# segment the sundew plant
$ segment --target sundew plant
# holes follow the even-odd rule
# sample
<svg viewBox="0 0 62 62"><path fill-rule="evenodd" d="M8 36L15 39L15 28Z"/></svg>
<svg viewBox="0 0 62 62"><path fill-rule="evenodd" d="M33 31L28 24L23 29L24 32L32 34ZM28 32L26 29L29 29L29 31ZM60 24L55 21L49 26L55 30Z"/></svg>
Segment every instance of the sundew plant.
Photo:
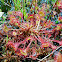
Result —
<svg viewBox="0 0 62 62"><path fill-rule="evenodd" d="M62 0L1 0L0 3L0 15L1 13L0 18L0 62L62 62L62 58L61 60L62 54Z"/></svg>

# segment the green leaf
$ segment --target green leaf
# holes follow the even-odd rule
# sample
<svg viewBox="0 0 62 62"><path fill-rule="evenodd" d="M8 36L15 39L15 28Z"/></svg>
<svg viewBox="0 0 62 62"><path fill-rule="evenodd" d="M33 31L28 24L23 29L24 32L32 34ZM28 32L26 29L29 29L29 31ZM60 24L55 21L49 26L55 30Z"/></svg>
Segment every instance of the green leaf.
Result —
<svg viewBox="0 0 62 62"><path fill-rule="evenodd" d="M21 20L21 17L19 17L19 20Z"/></svg>
<svg viewBox="0 0 62 62"><path fill-rule="evenodd" d="M21 11L23 14L23 9L21 7Z"/></svg>
<svg viewBox="0 0 62 62"><path fill-rule="evenodd" d="M24 8L24 12L23 13L25 18L27 19L28 16L25 9Z"/></svg>
<svg viewBox="0 0 62 62"><path fill-rule="evenodd" d="M57 24L58 24L58 21L54 22Z"/></svg>
<svg viewBox="0 0 62 62"><path fill-rule="evenodd" d="M61 30L62 32L62 29Z"/></svg>
<svg viewBox="0 0 62 62"><path fill-rule="evenodd" d="M47 15L46 14L45 19L47 19Z"/></svg>
<svg viewBox="0 0 62 62"><path fill-rule="evenodd" d="M20 1L21 2L22 1L18 0L17 1L17 5L19 9L21 5Z"/></svg>
<svg viewBox="0 0 62 62"><path fill-rule="evenodd" d="M49 0L47 0L47 4L49 4Z"/></svg>
<svg viewBox="0 0 62 62"><path fill-rule="evenodd" d="M16 5L16 0L13 0L15 5Z"/></svg>
<svg viewBox="0 0 62 62"><path fill-rule="evenodd" d="M23 0L23 10L25 6L25 0Z"/></svg>
<svg viewBox="0 0 62 62"><path fill-rule="evenodd" d="M4 0L2 0L1 1L4 5Z"/></svg>
<svg viewBox="0 0 62 62"><path fill-rule="evenodd" d="M52 0L53 4L58 0Z"/></svg>
<svg viewBox="0 0 62 62"><path fill-rule="evenodd" d="M6 44L8 43L8 34L6 40L7 41Z"/></svg>

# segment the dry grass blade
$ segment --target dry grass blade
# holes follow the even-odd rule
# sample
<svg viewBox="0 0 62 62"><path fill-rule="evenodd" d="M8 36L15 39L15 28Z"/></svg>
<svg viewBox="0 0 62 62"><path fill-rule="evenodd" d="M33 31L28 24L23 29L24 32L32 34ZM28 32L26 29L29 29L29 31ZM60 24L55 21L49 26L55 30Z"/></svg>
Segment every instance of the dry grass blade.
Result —
<svg viewBox="0 0 62 62"><path fill-rule="evenodd" d="M57 47L57 49L53 51L42 59L38 59L38 58L36 59L40 61L37 62L43 61L44 60L52 54L57 50L62 47L62 46L58 46L60 47Z"/></svg>

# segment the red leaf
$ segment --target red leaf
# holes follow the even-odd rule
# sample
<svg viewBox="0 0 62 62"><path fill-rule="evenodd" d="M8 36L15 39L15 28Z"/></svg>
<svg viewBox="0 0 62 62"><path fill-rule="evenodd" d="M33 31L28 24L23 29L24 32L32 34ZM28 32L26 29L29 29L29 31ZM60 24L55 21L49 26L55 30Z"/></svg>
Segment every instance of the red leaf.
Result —
<svg viewBox="0 0 62 62"><path fill-rule="evenodd" d="M43 42L44 44L44 39L42 39L38 34L38 37L42 44Z"/></svg>
<svg viewBox="0 0 62 62"><path fill-rule="evenodd" d="M48 36L50 39L51 35L51 34L49 34Z"/></svg>

